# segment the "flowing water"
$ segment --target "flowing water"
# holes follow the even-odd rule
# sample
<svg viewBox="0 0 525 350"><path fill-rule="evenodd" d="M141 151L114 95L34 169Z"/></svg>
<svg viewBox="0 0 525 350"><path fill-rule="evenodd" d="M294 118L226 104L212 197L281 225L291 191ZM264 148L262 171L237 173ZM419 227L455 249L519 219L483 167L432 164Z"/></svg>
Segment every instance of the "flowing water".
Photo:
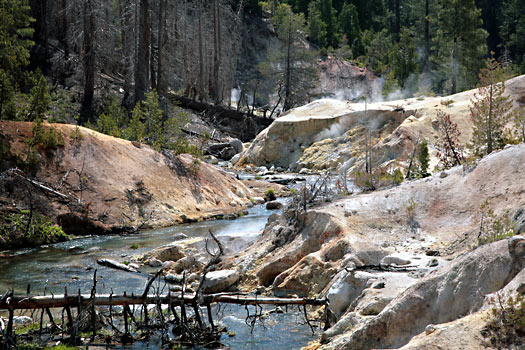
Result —
<svg viewBox="0 0 525 350"><path fill-rule="evenodd" d="M208 221L162 229L145 231L135 235L119 236L105 236L87 237L35 249L4 252L8 257L0 257L0 292L12 288L19 294L26 294L27 284L31 284L31 295L41 295L45 289L47 294L62 294L66 286L69 293L89 293L92 284L93 270L97 268L97 293L141 293L148 277L147 273L131 273L120 271L97 265L97 259L108 258L120 261L126 260L129 256L139 254L172 242L174 234L182 232L192 238L204 237L211 229L229 249L238 250L255 239L262 231L269 215L273 213L260 206L249 209L249 214L233 221L223 220ZM299 349L313 339L311 331L298 311L282 314L273 314L267 318L263 324L257 324L253 332L245 322L246 312L244 307L228 305L221 309L222 321L229 330L236 333L235 337L224 336L223 343L234 349ZM153 342L149 344L135 345L154 349L159 346Z"/></svg>

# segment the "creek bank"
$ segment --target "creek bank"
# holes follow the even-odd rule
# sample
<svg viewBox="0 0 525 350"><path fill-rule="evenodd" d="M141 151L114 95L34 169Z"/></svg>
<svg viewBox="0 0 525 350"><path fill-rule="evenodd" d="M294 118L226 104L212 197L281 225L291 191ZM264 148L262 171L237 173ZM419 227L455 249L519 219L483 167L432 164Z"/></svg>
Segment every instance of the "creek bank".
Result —
<svg viewBox="0 0 525 350"><path fill-rule="evenodd" d="M39 146L35 155L34 168L20 176L11 176L8 170L27 158L26 139L32 136L33 123L24 122L0 121L0 132L2 144L8 150L9 156L2 160L2 175L0 179L0 203L2 211L17 211L32 207L35 212L43 213L52 220L60 224L65 232L73 235L115 234L133 232L140 228L156 228L223 217L235 217L245 212L246 208L252 205L251 198L260 196L270 187L279 195L286 194L279 185L239 181L235 174L205 163L186 154L177 156L168 151L159 152L148 146L101 134L92 130L65 124L44 124L44 130L53 127L64 137L64 144L55 148L45 149ZM82 136L75 136L77 132Z"/></svg>
<svg viewBox="0 0 525 350"><path fill-rule="evenodd" d="M322 349L377 349L407 347L417 334L449 334L444 331L432 332L447 328L466 331L471 320L467 319L447 326L443 325L483 311L487 298L499 291L524 292L523 276L525 239L521 235L477 248L480 221L479 208L486 199L498 215L507 212L516 223L516 232L523 235L523 211L525 207L524 184L516 178L525 171L525 145L518 145L490 154L472 167L457 167L446 171L446 176L436 174L429 178L407 182L393 188L350 196L311 208L306 212L285 209L281 215L271 215L260 238L240 254L229 256L220 268L236 268L241 274L239 288L246 291L255 290L279 296L294 295L309 297L328 298L334 324L322 336ZM416 203L414 212L406 209L411 202ZM439 344L440 338L435 335L428 339Z"/></svg>

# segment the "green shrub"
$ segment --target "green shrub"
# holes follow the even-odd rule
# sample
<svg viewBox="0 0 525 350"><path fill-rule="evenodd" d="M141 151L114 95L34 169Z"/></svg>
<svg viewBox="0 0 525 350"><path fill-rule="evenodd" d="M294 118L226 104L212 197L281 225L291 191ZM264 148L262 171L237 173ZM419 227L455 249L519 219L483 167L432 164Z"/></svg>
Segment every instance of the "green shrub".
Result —
<svg viewBox="0 0 525 350"><path fill-rule="evenodd" d="M70 138L71 138L74 144L79 143L80 143L83 138L83 135L78 126L76 126L70 134Z"/></svg>
<svg viewBox="0 0 525 350"><path fill-rule="evenodd" d="M484 337L488 339L488 347L500 349L521 349L525 344L525 297L519 294L515 296L511 296L505 301L502 296L499 293L489 301L492 306L487 324L481 332Z"/></svg>
<svg viewBox="0 0 525 350"><path fill-rule="evenodd" d="M267 201L272 201L276 200L276 196L274 190L272 189L268 189L265 193L265 197Z"/></svg>
<svg viewBox="0 0 525 350"><path fill-rule="evenodd" d="M67 240L68 238L61 228L50 221L45 217L36 213L31 214L28 210L23 210L18 213L9 215L4 219L5 223L0 226L0 248L7 249L21 247L30 247L54 243Z"/></svg>
<svg viewBox="0 0 525 350"><path fill-rule="evenodd" d="M478 244L480 245L489 243L504 239L515 235L516 228L516 224L511 217L509 211L507 211L500 215L496 215L493 209L489 205L488 200L485 200L480 207L479 213L480 219L480 226L478 236Z"/></svg>

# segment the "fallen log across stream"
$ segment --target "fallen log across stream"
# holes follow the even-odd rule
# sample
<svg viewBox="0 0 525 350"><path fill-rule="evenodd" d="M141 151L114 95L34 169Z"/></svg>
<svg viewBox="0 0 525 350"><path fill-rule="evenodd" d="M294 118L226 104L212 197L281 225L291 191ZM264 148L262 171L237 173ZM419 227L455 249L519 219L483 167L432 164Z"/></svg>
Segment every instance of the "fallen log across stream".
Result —
<svg viewBox="0 0 525 350"><path fill-rule="evenodd" d="M195 294L169 294L160 295L138 296L99 294L92 298L90 294L41 296L23 297L13 296L9 297L4 301L0 302L0 310L32 309L53 308L74 307L91 305L102 306L154 305L160 304L177 306L183 302L189 304L195 302L196 298ZM229 294L221 293L219 294L204 294L200 303L204 305L208 304L217 303L244 305L274 305L278 306L293 305L304 305L319 306L326 305L326 299L290 298L265 297L251 296L239 294Z"/></svg>

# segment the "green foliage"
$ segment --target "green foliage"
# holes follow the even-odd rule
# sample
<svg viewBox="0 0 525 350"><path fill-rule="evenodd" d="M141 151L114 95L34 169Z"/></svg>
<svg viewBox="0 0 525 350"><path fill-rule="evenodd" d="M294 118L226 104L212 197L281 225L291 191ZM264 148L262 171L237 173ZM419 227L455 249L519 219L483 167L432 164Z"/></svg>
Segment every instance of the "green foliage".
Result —
<svg viewBox="0 0 525 350"><path fill-rule="evenodd" d="M59 131L58 133L54 127L50 126L47 129L43 126L41 118L37 118L33 124L32 133L32 137L25 140L26 144L30 147L41 147L46 151L55 149L59 147L63 147L65 143L63 135Z"/></svg>
<svg viewBox="0 0 525 350"><path fill-rule="evenodd" d="M116 137L122 137L122 130L128 123L128 118L127 114L125 110L121 105L117 96L113 94L108 98L104 113L103 112L99 117L96 128L99 132ZM138 117L141 118L144 116L139 113L143 113L139 105L139 109L133 112L139 114Z"/></svg>
<svg viewBox="0 0 525 350"><path fill-rule="evenodd" d="M410 82L408 81L410 76L417 72L417 55L415 46L410 31L406 28L402 28L399 42L395 43L393 47L391 56L393 73L395 78L403 88L407 88Z"/></svg>
<svg viewBox="0 0 525 350"><path fill-rule="evenodd" d="M395 169L394 171L390 172L385 169L381 168L376 168L370 173L360 170L356 171L353 175L353 180L354 184L359 188L364 191L374 191L380 188L385 187L398 185L402 183L404 179L404 176L400 169Z"/></svg>
<svg viewBox="0 0 525 350"><path fill-rule="evenodd" d="M65 123L71 118L75 115L76 110L74 105L71 100L71 96L67 93L65 89L59 89L51 94L51 103L49 107L49 113L50 115L48 119L49 123Z"/></svg>
<svg viewBox="0 0 525 350"><path fill-rule="evenodd" d="M486 40L488 34L482 27L481 10L476 7L475 0L438 0L440 7L437 14L438 28L433 44L433 62L442 75L442 84L449 84L451 93L453 94L463 89L473 87L476 81L476 76L475 72L479 71L481 61L487 51Z"/></svg>
<svg viewBox="0 0 525 350"><path fill-rule="evenodd" d="M345 2L339 15L338 19L340 32L347 42L354 56L360 56L363 52L363 47L361 35L361 29L359 24L359 20L357 8L354 4Z"/></svg>
<svg viewBox="0 0 525 350"><path fill-rule="evenodd" d="M480 245L504 239L515 235L516 224L512 219L509 212L507 211L500 215L496 215L494 211L490 206L488 199L487 198L482 204L478 213L480 217L480 226L478 236L478 242Z"/></svg>
<svg viewBox="0 0 525 350"><path fill-rule="evenodd" d="M460 132L457 123L453 122L450 115L438 109L437 117L439 132L438 140L436 147L438 151L439 167L442 171L458 165L461 165L464 161L463 151L459 141Z"/></svg>
<svg viewBox="0 0 525 350"><path fill-rule="evenodd" d="M512 102L509 96L505 96L505 84L502 80L503 74L501 64L492 56L485 61L485 67L480 72L480 81L482 86L471 101L470 112L473 124L473 134L469 147L475 156L480 157L489 154L494 150L502 149L506 144L505 135L507 133L506 126L511 117Z"/></svg>
<svg viewBox="0 0 525 350"><path fill-rule="evenodd" d="M504 42L504 44L510 51L514 62L519 66L522 73L525 72L525 40L522 38L525 38L525 7L522 0L510 0L503 3L503 11L501 30L501 36Z"/></svg>
<svg viewBox="0 0 525 350"><path fill-rule="evenodd" d="M39 119L44 119L45 115L48 110L51 103L51 97L48 90L48 85L46 80L44 76L40 75L37 83L31 90L29 99L28 112L25 120L32 121Z"/></svg>
<svg viewBox="0 0 525 350"><path fill-rule="evenodd" d="M365 56L362 58L364 63L368 69L381 74L387 71L390 65L389 58L393 48L391 36L386 28L378 32L375 32L371 30L365 30L363 33L363 38L362 40L365 46Z"/></svg>
<svg viewBox="0 0 525 350"><path fill-rule="evenodd" d="M34 44L30 39L33 34L33 30L30 25L33 20L30 16L30 7L27 0L0 0L0 119L12 119L16 116L14 101L15 96L19 86L25 83L27 76L23 70L29 63L29 50Z"/></svg>
<svg viewBox="0 0 525 350"><path fill-rule="evenodd" d="M272 189L268 189L265 193L265 197L267 201L271 201L276 200L276 196L274 190Z"/></svg>
<svg viewBox="0 0 525 350"><path fill-rule="evenodd" d="M428 145L428 142L424 139L419 147L418 158L418 163L417 176L421 178L424 178L430 176L430 175L428 171L430 160Z"/></svg>
<svg viewBox="0 0 525 350"><path fill-rule="evenodd" d="M259 65L259 69L263 76L279 89L277 91L283 106L283 110L285 111L302 104L308 100L309 92L314 86L317 76L315 54L306 48L306 41L305 34L307 31L303 14L294 14L289 6L285 4L281 4L277 9L275 14L272 18L272 22L276 28L276 31L281 43L279 49L269 51L266 61Z"/></svg>
<svg viewBox="0 0 525 350"><path fill-rule="evenodd" d="M78 126L75 126L75 127L70 134L70 137L75 145L75 143L80 143L83 138L83 135Z"/></svg>
<svg viewBox="0 0 525 350"><path fill-rule="evenodd" d="M337 25L336 12L332 5L332 0L316 0L312 3L316 7L318 12L320 16L321 21L326 25L326 45L329 47L337 47L339 40L337 36Z"/></svg>
<svg viewBox="0 0 525 350"><path fill-rule="evenodd" d="M31 214L29 210L23 210L18 213L9 215L4 219L4 223L0 225L0 247L3 249L44 245L67 240L67 236L60 227L52 223L45 217L36 213Z"/></svg>
<svg viewBox="0 0 525 350"><path fill-rule="evenodd" d="M491 297L489 303L492 307L490 310L490 315L486 326L481 332L483 336L489 340L487 345L492 348L503 349L515 349L522 348L525 344L525 297L519 293L514 296L510 296L505 300L501 294L497 292L496 296Z"/></svg>
<svg viewBox="0 0 525 350"><path fill-rule="evenodd" d="M521 143L525 143L525 108L517 108L514 114L514 118L513 135L516 140Z"/></svg>
<svg viewBox="0 0 525 350"><path fill-rule="evenodd" d="M327 36L326 23L324 23L321 17L321 13L314 2L309 4L308 30L308 36L311 41L320 47L325 47L327 44Z"/></svg>

